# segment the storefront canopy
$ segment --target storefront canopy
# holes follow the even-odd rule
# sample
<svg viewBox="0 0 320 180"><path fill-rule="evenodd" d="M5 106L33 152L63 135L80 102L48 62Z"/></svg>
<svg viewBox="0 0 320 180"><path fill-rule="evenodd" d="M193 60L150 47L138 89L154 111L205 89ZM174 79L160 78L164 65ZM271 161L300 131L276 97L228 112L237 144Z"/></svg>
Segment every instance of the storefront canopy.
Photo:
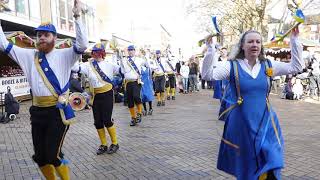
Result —
<svg viewBox="0 0 320 180"><path fill-rule="evenodd" d="M290 42L289 38L285 38L285 40L284 41L274 42L269 42L265 44L264 45L265 48L273 49L277 49L290 48ZM318 42L313 41L311 40L300 38L299 40L304 47L304 48L309 47L320 47L320 43Z"/></svg>

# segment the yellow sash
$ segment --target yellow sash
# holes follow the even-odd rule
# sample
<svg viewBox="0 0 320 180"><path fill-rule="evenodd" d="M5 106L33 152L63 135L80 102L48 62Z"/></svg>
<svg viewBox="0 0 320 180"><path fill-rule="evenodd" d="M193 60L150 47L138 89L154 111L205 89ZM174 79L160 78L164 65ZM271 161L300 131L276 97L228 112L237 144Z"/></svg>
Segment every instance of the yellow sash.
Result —
<svg viewBox="0 0 320 180"><path fill-rule="evenodd" d="M91 105L93 105L94 98L96 94L101 93L107 92L111 90L112 90L113 85L112 84L105 81L104 81L94 67L92 63L93 59L92 61L91 59L89 63L91 68L98 79L100 83L104 84L104 86L98 88L94 88L90 85L91 87L89 88L92 95L92 96L89 103Z"/></svg>
<svg viewBox="0 0 320 180"><path fill-rule="evenodd" d="M45 105L46 103L42 102L47 100L49 105L53 104L54 101L56 103L53 105L56 105L59 99L62 99L66 101L67 104L68 102L69 94L69 90L61 96L58 95L55 91L53 87L49 81L41 68L40 64L39 63L39 58L38 56L39 52L36 52L34 61L36 68L42 79L44 83L49 90L53 95L52 97L50 96L36 97L32 100L34 100L34 104L38 104L40 108L41 107L45 107L40 104ZM59 109L60 115L64 124L67 125L69 125L75 122L75 118L74 118L67 120L65 119L65 115L63 110L61 109Z"/></svg>

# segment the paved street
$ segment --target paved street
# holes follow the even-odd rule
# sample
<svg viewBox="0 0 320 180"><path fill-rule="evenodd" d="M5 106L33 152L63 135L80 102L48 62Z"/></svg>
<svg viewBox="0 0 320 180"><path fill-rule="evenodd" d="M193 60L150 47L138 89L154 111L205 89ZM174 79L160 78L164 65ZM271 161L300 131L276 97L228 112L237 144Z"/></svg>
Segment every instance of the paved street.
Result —
<svg viewBox="0 0 320 180"><path fill-rule="evenodd" d="M126 107L116 103L114 114L116 120L120 149L116 154L96 156L95 151L99 144L98 136L93 125L93 119L91 111L83 111L77 114L78 122L71 126L66 138L63 149L67 159L69 159L72 172L72 179L206 179L231 179L233 178L216 169L216 162L220 138L219 137L222 132L222 123L216 121L218 105L218 101L211 99L212 92L207 90L190 95L179 95L174 102L168 101L165 107L154 107L154 115L144 118L142 124L136 127L129 127L129 114ZM303 102L283 100L274 95L271 101L279 117L285 141L286 157L286 166L283 172L283 179L320 179L320 105ZM30 159L33 152L30 129L30 123L28 109L30 102L23 102L19 119L7 124L0 124L0 179L38 179L42 178L35 163Z"/></svg>

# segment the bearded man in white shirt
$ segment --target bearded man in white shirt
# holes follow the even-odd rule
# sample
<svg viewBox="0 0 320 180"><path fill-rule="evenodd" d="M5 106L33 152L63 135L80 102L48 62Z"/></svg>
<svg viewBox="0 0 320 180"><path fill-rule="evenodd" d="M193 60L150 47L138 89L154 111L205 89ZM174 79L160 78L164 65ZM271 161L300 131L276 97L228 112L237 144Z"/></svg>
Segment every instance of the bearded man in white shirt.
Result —
<svg viewBox="0 0 320 180"><path fill-rule="evenodd" d="M37 49L26 49L18 47L8 42L0 25L0 50L5 52L9 57L18 63L26 75L31 87L33 95L33 105L30 109L31 118L31 127L33 144L35 153L33 156L34 161L37 163L46 179L56 179L56 173L64 180L70 179L69 173L69 169L61 151L62 144L70 124L74 118L74 113L67 101L69 92L69 80L72 66L80 58L82 53L86 50L88 42L86 33L80 21L80 17L81 9L79 1L75 0L73 10L76 28L76 43L72 48L58 49L54 48L57 37L57 32L53 24L47 23L42 24L35 30L37 35Z"/></svg>

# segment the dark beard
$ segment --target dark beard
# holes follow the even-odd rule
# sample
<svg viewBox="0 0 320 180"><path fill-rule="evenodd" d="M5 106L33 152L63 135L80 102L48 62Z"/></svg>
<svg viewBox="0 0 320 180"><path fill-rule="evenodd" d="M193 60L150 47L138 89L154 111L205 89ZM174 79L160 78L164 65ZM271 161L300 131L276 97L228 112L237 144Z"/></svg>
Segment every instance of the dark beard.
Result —
<svg viewBox="0 0 320 180"><path fill-rule="evenodd" d="M45 43L39 44L41 43L37 42L37 49L42 52L47 53L48 53L54 48L55 44L55 42L53 41L49 43Z"/></svg>

